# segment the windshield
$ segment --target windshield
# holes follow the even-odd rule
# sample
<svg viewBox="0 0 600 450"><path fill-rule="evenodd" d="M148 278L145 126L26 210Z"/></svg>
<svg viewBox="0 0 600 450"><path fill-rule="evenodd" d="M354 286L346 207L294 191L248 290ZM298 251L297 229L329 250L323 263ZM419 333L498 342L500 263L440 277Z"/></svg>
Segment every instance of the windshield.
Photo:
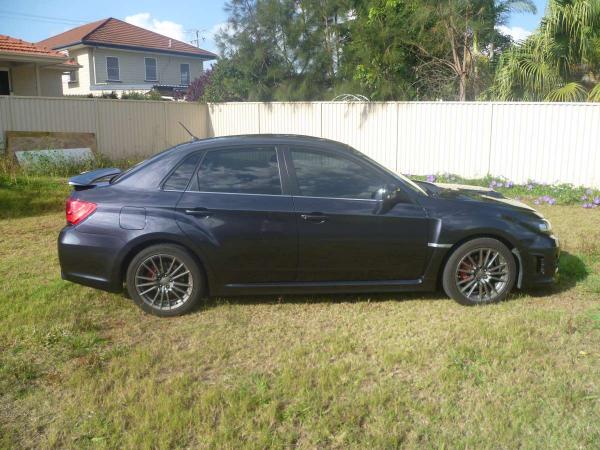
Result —
<svg viewBox="0 0 600 450"><path fill-rule="evenodd" d="M390 174L404 182L406 186L414 192L422 195L429 196L426 190L425 190L419 186L413 181L404 175L396 173L385 167L359 151L348 145L346 148L357 156L366 160L375 165L385 172Z"/></svg>

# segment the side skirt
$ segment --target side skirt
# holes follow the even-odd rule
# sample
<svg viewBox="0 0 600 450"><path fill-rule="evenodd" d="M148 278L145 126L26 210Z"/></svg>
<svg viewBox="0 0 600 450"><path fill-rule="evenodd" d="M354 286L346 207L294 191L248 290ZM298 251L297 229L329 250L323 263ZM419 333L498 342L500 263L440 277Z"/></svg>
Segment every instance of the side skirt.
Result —
<svg viewBox="0 0 600 450"><path fill-rule="evenodd" d="M225 285L212 295L239 295L288 294L310 294L351 293L401 292L426 291L435 290L435 286L425 282L422 278L414 280L357 281L306 282L259 283L229 284Z"/></svg>

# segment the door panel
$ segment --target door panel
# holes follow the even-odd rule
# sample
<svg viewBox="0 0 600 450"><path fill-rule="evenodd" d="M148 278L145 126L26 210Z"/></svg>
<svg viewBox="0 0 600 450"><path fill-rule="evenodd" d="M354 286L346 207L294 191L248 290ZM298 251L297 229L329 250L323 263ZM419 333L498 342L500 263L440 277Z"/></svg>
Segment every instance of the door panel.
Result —
<svg viewBox="0 0 600 450"><path fill-rule="evenodd" d="M177 205L178 221L181 228L194 242L200 255L204 256L221 284L295 281L297 261L297 225L291 196L283 195L282 182L280 178L279 159L276 149L271 146L256 146L213 150L207 151L190 186Z"/></svg>
<svg viewBox="0 0 600 450"><path fill-rule="evenodd" d="M297 226L291 196L279 196L214 193L185 192L176 207L179 226L197 247L198 252L206 258L221 284L288 281L295 281L297 262Z"/></svg>
<svg viewBox="0 0 600 450"><path fill-rule="evenodd" d="M357 281L416 280L423 274L427 255L427 218L423 208L407 201L382 214L380 201L374 199L381 188L396 181L393 177L349 153L312 148L290 147L286 155L294 186L294 205L298 215L299 253L298 281Z"/></svg>
<svg viewBox="0 0 600 450"><path fill-rule="evenodd" d="M299 249L298 281L353 281L376 280L411 280L419 278L424 272L427 255L427 218L422 208L412 204L399 204L385 214L379 215L375 213L378 204L376 201L301 197L293 197L298 217ZM316 216L316 220L307 220L301 215Z"/></svg>

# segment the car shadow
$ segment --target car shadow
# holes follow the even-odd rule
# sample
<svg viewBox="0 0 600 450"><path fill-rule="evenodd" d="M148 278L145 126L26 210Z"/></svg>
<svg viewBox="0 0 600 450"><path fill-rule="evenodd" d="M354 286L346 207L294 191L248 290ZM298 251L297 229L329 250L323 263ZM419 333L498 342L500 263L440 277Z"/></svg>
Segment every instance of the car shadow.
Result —
<svg viewBox="0 0 600 450"><path fill-rule="evenodd" d="M294 294L275 296L276 295L216 297L207 298L198 310L209 309L225 303L244 305L275 304L334 304L367 302L372 303L379 303L389 301L397 301L424 300L433 301L450 300L442 291L435 291L434 292L398 293L348 294Z"/></svg>
<svg viewBox="0 0 600 450"><path fill-rule="evenodd" d="M417 292L357 294L340 293L332 294L320 294L260 295L245 296L211 297L205 299L201 305L193 310L199 312L216 307L223 304L251 305L302 304L325 304L358 303L362 302L379 303L390 301L395 301L399 302L416 300L439 301L452 301L439 287L436 291L428 292ZM587 266L578 256L562 251L559 263L559 274L555 283L544 287L524 289L520 291L515 289L505 301L516 301L523 298L523 294L535 297L541 297L560 293L570 290L579 282L585 279L589 273Z"/></svg>

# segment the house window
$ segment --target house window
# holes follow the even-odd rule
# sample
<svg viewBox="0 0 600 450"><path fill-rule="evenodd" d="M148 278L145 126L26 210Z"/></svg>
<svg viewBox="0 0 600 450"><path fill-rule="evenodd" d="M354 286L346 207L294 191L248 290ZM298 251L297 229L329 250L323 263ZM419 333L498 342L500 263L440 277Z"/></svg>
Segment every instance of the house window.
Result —
<svg viewBox="0 0 600 450"><path fill-rule="evenodd" d="M73 70L69 72L69 83L76 83L78 80L78 72L77 70Z"/></svg>
<svg viewBox="0 0 600 450"><path fill-rule="evenodd" d="M157 62L155 58L147 58L149 57L143 59L145 59L145 81L156 81L158 80L157 75Z"/></svg>
<svg viewBox="0 0 600 450"><path fill-rule="evenodd" d="M116 57L106 57L107 71L107 81L120 81L119 64L119 59Z"/></svg>
<svg viewBox="0 0 600 450"><path fill-rule="evenodd" d="M180 66L181 80L181 85L182 85L186 86L190 84L190 65L188 64L181 64Z"/></svg>
<svg viewBox="0 0 600 450"><path fill-rule="evenodd" d="M0 68L0 95L10 95L10 79L9 72L7 68Z"/></svg>

